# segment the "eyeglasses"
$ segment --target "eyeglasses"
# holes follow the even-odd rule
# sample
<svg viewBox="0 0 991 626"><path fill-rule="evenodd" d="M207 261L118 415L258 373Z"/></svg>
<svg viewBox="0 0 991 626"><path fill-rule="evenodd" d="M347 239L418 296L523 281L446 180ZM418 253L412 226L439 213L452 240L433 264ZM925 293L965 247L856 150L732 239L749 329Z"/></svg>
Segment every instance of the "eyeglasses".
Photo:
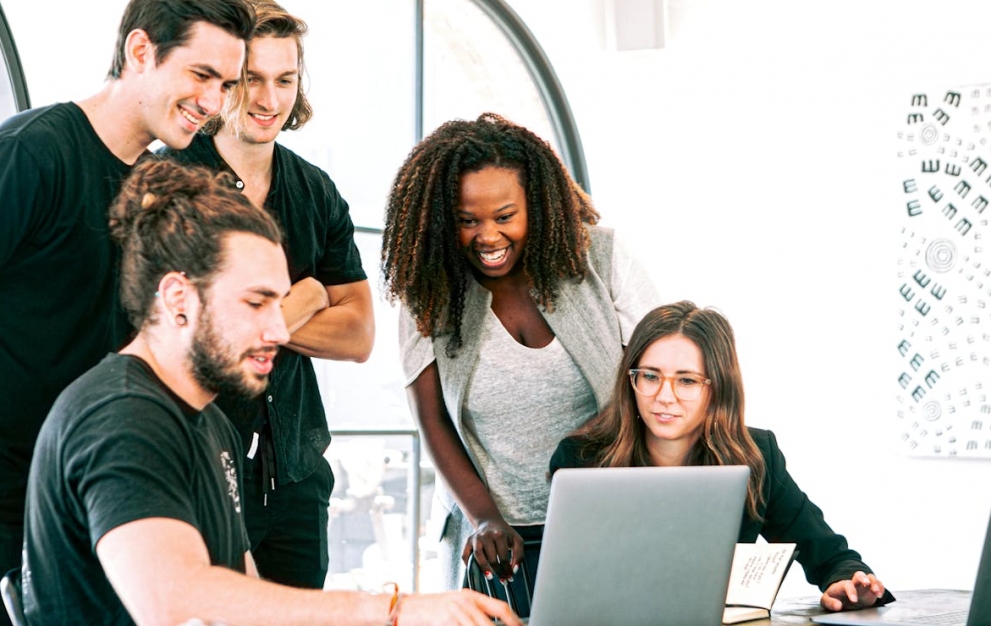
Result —
<svg viewBox="0 0 991 626"><path fill-rule="evenodd" d="M700 397L705 386L711 385L711 380L694 374L678 374L668 377L655 370L647 369L632 369L628 371L634 390L639 394L645 396L655 396L662 390L665 380L670 380L672 390L676 398L681 401L693 401Z"/></svg>

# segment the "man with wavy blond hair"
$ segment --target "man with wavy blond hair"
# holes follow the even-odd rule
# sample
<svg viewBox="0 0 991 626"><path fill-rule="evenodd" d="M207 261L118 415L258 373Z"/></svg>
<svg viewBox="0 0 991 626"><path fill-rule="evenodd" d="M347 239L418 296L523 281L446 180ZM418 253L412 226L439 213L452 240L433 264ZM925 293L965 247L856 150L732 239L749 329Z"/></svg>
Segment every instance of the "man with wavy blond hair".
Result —
<svg viewBox="0 0 991 626"><path fill-rule="evenodd" d="M292 290L282 307L292 338L277 360L268 393L253 402L223 395L217 400L241 434L246 453L245 515L254 557L262 577L292 586L322 588L328 569L328 505L335 478L323 455L331 439L311 357L361 362L369 358L374 336L371 292L354 241L348 206L327 174L275 141L282 131L300 129L313 115L301 84L304 71L302 38L307 24L270 0L250 0L258 19L249 48L246 84L235 89L221 117L183 151L165 151L177 160L232 173L235 186L257 205L271 213L285 232Z"/></svg>

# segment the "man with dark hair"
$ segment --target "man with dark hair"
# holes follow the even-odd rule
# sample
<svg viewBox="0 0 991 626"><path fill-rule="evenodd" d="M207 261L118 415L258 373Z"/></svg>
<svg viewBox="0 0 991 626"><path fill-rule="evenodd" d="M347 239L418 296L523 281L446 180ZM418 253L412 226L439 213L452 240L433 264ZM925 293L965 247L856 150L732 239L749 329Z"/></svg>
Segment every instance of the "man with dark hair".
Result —
<svg viewBox="0 0 991 626"><path fill-rule="evenodd" d="M369 594L364 592L300 590L258 580L241 515L241 448L236 431L212 401L218 392L255 397L265 390L278 347L291 339L281 311L290 283L279 228L265 211L200 167L187 169L170 161L148 159L136 167L111 210L111 231L122 247L121 300L139 333L118 353L109 355L65 389L42 426L30 472L22 582L25 615L31 626L164 624L367 625L486 624L495 616L512 626L521 626L506 604L468 590L436 595Z"/></svg>
<svg viewBox="0 0 991 626"><path fill-rule="evenodd" d="M331 439L311 357L362 362L370 355L374 332L371 292L355 244L348 206L327 174L275 141L282 130L301 128L313 115L302 86L304 70L302 38L307 24L270 0L250 0L258 19L249 48L246 85L236 87L221 116L184 151L165 150L180 162L200 164L232 174L237 188L257 205L268 210L284 228L292 289L282 308L292 338L275 363L271 384L265 396L250 402L222 394L217 402L239 430L247 455L244 504L253 557L263 578L298 587L323 588L328 568L328 505L335 478L323 455Z"/></svg>
<svg viewBox="0 0 991 626"><path fill-rule="evenodd" d="M123 178L156 138L175 148L186 147L202 124L221 109L229 89L240 79L248 39L255 23L252 9L242 0L131 0L119 36L111 78L92 98L33 109L9 118L0 128L0 288L5 306L0 307L0 573L20 565L25 493L29 463L38 429L60 390L112 350L121 346L131 331L116 302L116 248L108 238L106 212Z"/></svg>
<svg viewBox="0 0 991 626"><path fill-rule="evenodd" d="M194 26L200 22L215 26L238 39L246 41L250 38L254 19L249 6L242 2L229 0L205 0L194 3L187 0L132 0L126 7L118 29L118 37L108 79L120 79L125 69L127 57L127 41L132 32L138 30L143 31L153 45L156 65L163 63L174 49L185 46L194 34Z"/></svg>

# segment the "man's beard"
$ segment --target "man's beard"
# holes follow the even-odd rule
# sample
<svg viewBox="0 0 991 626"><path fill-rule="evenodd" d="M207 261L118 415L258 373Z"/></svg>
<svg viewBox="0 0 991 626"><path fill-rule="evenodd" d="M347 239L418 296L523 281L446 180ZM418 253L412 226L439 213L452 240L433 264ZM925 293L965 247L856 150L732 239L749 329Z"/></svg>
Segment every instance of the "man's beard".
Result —
<svg viewBox="0 0 991 626"><path fill-rule="evenodd" d="M235 349L218 336L209 309L205 306L200 315L190 351L193 378L206 390L222 395L240 397L250 399L256 397L264 391L268 383L268 376L244 371L240 363L247 357L247 353L238 355Z"/></svg>

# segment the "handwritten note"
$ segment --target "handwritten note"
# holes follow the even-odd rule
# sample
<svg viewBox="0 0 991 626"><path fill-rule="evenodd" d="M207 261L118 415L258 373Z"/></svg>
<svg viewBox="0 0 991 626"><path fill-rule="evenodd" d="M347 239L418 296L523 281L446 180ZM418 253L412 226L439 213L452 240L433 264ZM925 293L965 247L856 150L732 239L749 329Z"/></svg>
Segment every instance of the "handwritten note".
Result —
<svg viewBox="0 0 991 626"><path fill-rule="evenodd" d="M764 608L769 610L772 604L794 554L795 544L738 544L734 555L726 604L730 606L743 606Z"/></svg>

